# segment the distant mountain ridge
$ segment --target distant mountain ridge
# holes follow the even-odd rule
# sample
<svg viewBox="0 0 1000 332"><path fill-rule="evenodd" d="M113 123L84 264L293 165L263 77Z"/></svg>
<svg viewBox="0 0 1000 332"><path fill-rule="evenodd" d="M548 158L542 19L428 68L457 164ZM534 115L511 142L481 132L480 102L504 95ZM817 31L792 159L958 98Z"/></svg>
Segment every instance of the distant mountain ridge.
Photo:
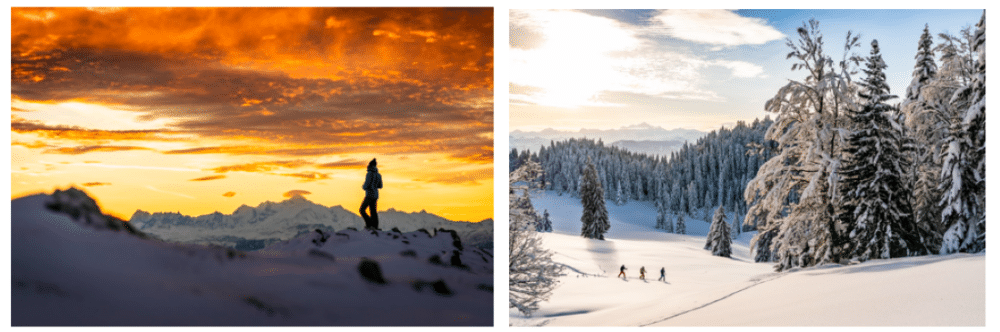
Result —
<svg viewBox="0 0 1000 332"><path fill-rule="evenodd" d="M130 223L140 230L166 240L183 243L214 244L244 250L259 249L269 244L290 239L302 233L320 229L332 232L353 228L362 230L364 223L360 216L349 211L340 206L327 207L313 202L301 196L296 196L280 202L265 201L254 208L243 204L230 215L219 212L194 217L172 212L151 213L140 210L135 212L130 219ZM392 209L379 212L380 228L384 230L398 229L404 233L424 229L430 231L441 228L456 231L464 242L477 247L492 248L493 222L491 218L478 222L455 222L424 211L412 213L401 212Z"/></svg>
<svg viewBox="0 0 1000 332"><path fill-rule="evenodd" d="M628 149L630 151L658 155L666 155L679 149L685 141L693 142L708 133L692 129L666 129L643 122L639 124L626 126L616 129L581 129L576 131L547 128L537 132L514 130L509 133L510 145L512 149L537 151L541 145L548 146L551 141L560 141L572 138L580 138L599 139L606 144Z"/></svg>

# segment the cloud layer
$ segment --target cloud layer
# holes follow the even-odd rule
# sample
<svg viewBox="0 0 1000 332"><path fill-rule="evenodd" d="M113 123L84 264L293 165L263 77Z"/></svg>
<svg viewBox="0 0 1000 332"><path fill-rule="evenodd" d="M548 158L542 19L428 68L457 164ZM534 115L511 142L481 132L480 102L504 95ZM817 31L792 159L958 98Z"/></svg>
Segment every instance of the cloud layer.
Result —
<svg viewBox="0 0 1000 332"><path fill-rule="evenodd" d="M314 155L336 154L365 149L384 153L443 152L463 161L492 163L493 84L492 9L296 8L136 8L96 11L80 8L41 9L16 7L12 11L12 100L38 105L71 102L105 105L134 112L140 121L160 121L169 125L155 130L101 130L25 120L12 121L12 131L56 139L80 141L79 146L59 146L50 152L75 154L112 149L123 144L94 144L86 140L122 141L188 142L187 147L160 152L176 154L197 153ZM228 142L210 146L198 146L203 139Z"/></svg>
<svg viewBox="0 0 1000 332"><path fill-rule="evenodd" d="M782 40L785 36L780 32L767 24L763 19L743 17L730 10L686 10L662 10L652 19L661 33L675 38L704 44L730 46L747 45L751 44L757 45L777 40Z"/></svg>

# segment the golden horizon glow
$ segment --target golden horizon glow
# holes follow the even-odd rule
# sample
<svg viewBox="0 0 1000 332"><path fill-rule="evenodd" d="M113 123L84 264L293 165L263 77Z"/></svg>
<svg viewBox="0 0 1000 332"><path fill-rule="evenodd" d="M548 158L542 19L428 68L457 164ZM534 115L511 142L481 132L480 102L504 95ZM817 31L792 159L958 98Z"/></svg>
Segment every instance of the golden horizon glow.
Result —
<svg viewBox="0 0 1000 332"><path fill-rule="evenodd" d="M287 199L283 194L297 190L311 193L303 196L318 204L342 207L356 213L365 192L360 188L368 161L376 157L385 182L378 208L412 212L424 210L452 220L478 221L493 217L492 8L118 8L114 10L78 8L12 8L11 155L13 197L76 186L93 194L103 209L126 220L134 211L177 212L194 216L215 212L230 213L240 206Z"/></svg>

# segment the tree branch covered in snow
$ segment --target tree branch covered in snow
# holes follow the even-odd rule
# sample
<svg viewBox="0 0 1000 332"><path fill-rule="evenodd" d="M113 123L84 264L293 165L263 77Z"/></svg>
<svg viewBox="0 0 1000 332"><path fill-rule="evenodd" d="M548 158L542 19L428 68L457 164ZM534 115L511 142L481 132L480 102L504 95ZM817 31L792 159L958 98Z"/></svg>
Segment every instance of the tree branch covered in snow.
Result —
<svg viewBox="0 0 1000 332"><path fill-rule="evenodd" d="M509 178L510 194L509 221L509 308L515 308L525 315L529 315L537 309L540 302L547 300L552 291L558 284L557 277L562 275L563 266L551 261L552 253L543 248L540 236L535 232L537 217L533 209L529 211L518 203L519 199L530 200L530 191L537 186L542 173L540 166L536 163L528 161L511 173ZM520 197L516 192L521 190Z"/></svg>

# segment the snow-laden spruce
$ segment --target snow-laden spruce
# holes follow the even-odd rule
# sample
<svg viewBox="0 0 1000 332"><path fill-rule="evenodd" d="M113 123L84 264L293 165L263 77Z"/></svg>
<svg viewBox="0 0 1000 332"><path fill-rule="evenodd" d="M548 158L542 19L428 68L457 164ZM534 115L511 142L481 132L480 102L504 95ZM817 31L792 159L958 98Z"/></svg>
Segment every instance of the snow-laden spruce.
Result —
<svg viewBox="0 0 1000 332"><path fill-rule="evenodd" d="M936 189L940 172L940 146L946 132L948 118L940 108L948 103L941 103L941 77L939 77L932 40L929 30L929 25L925 25L923 33L920 37L911 83L907 89L906 99L902 103L900 107L905 119L905 128L913 146L907 156L912 162L905 175L904 181L912 183L913 195L913 218L920 228L927 230L924 242L930 248L939 247L941 229L939 220L940 210L938 203L940 199L940 191Z"/></svg>
<svg viewBox="0 0 1000 332"><path fill-rule="evenodd" d="M847 32L842 61L836 62L823 52L823 44L818 21L813 19L798 29L799 41L786 40L786 45L793 50L787 56L797 60L791 70L802 69L808 71L804 81L793 81L779 89L778 93L766 103L765 110L778 115L765 137L777 142L776 155L761 166L755 178L748 183L743 196L750 206L744 223L757 223L759 232L752 241L760 259L776 259L778 271L798 266L809 266L838 260L835 218L836 205L839 200L837 187L843 144L847 134L847 119L840 114L859 108L853 97L854 87L850 80L862 58L852 54L851 49L860 46L857 35Z"/></svg>
<svg viewBox="0 0 1000 332"><path fill-rule="evenodd" d="M705 250L711 250L713 256L730 257L732 251L731 246L732 240L728 224L725 220L726 217L724 207L720 206L715 212L709 232L706 237L706 241Z"/></svg>
<svg viewBox="0 0 1000 332"><path fill-rule="evenodd" d="M517 203L522 199L530 201L530 191L538 185L537 181L543 175L539 164L529 160L510 173L509 180L510 195L509 218L509 308L515 308L524 315L529 315L539 308L539 303L547 300L558 283L557 278L562 275L562 266L551 261L552 253L542 247L541 239L535 230L537 217L533 209L529 210L530 205ZM521 195L516 195L519 190Z"/></svg>
<svg viewBox="0 0 1000 332"><path fill-rule="evenodd" d="M546 209L537 223L536 231L541 232L552 232L552 224L550 219L550 215L547 209Z"/></svg>
<svg viewBox="0 0 1000 332"><path fill-rule="evenodd" d="M587 238L603 240L605 234L610 228L610 224L606 207L604 193L597 171L592 162L588 159L587 163L581 177L581 185L580 192L583 209L583 213L581 217L581 235Z"/></svg>
<svg viewBox="0 0 1000 332"><path fill-rule="evenodd" d="M941 202L942 210L942 223L948 228L944 235L940 253L944 254L958 252L977 252L985 250L985 93L986 66L985 45L985 10L971 44L979 56L974 65L975 73L971 82L956 91L952 98L952 103L969 106L960 108L961 112L953 116L943 162L940 188L945 191Z"/></svg>
<svg viewBox="0 0 1000 332"><path fill-rule="evenodd" d="M910 197L912 193L904 175L909 171L909 162L906 158L909 147L904 142L903 126L899 123L897 110L885 102L897 97L891 94L883 72L887 66L882 59L877 40L871 42L871 54L866 60L865 79L859 84L862 88L858 95L864 103L859 112L851 112L850 117L857 129L851 134L845 153L848 157L841 172L843 177L841 188L843 199L839 219L848 232L849 250L840 257L849 260L865 261L871 259L883 259L928 254L924 241L924 230L918 228L912 217Z"/></svg>
<svg viewBox="0 0 1000 332"><path fill-rule="evenodd" d="M678 214L677 217L676 222L676 226L675 230L676 234L686 234L687 230L686 231L686 226L683 214Z"/></svg>
<svg viewBox="0 0 1000 332"><path fill-rule="evenodd" d="M657 215L656 224L654 228L658 229L663 230L668 233L673 233L674 229L673 222L668 218L666 204L661 201L657 201Z"/></svg>

